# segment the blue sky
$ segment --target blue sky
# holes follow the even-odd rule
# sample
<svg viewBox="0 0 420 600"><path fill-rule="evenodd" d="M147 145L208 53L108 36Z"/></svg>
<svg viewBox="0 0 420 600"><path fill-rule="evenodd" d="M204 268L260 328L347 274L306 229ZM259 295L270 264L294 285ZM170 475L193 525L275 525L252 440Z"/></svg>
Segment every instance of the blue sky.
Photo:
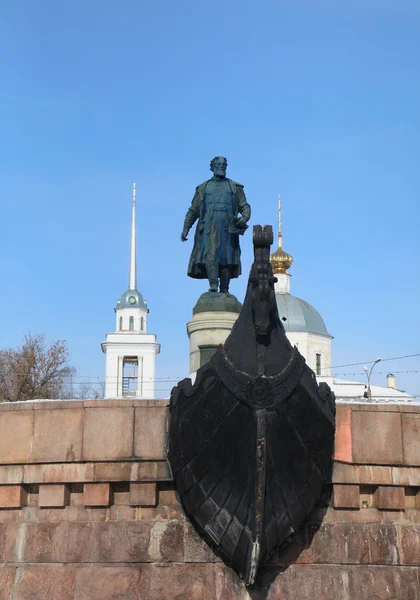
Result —
<svg viewBox="0 0 420 600"><path fill-rule="evenodd" d="M328 1L232 0L219 4L195 0L143 2L19 0L3 5L0 26L0 190L2 201L2 229L0 254L2 347L19 345L24 332L45 333L49 339L66 339L80 380L98 382L104 377L104 358L99 344L114 327L114 302L127 287L131 185L137 181L139 288L150 303L149 332L156 333L163 349L157 360L157 377L178 379L188 374L188 342L185 326L197 297L207 289L206 283L187 279L186 270L191 244L179 242L183 219L196 185L209 177L209 160L220 153L228 157L228 176L243 184L253 212L251 224L276 223L276 193L283 195L284 248L294 256L292 292L317 307L333 336L333 365L419 353L419 263L420 55L420 5L417 0L358 0ZM377 365L375 383L384 383L386 371L396 371L398 386L420 396L420 374L398 372L420 369L420 357ZM246 274L251 264L252 245L250 232L243 238L243 269ZM232 292L243 299L247 275L233 282ZM336 369L336 373L359 373L361 367ZM157 393L166 394L171 384L157 383Z"/></svg>

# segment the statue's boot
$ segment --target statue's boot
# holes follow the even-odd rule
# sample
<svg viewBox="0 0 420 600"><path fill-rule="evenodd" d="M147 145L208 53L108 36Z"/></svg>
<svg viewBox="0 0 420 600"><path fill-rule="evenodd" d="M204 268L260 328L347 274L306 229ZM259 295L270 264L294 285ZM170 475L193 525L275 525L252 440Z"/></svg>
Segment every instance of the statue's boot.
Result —
<svg viewBox="0 0 420 600"><path fill-rule="evenodd" d="M229 289L230 279L230 273L229 268L223 268L221 269L220 278L220 292L223 293L228 293Z"/></svg>
<svg viewBox="0 0 420 600"><path fill-rule="evenodd" d="M206 265L207 276L208 276L210 286L209 291L210 292L218 292L218 265L210 264L211 265Z"/></svg>

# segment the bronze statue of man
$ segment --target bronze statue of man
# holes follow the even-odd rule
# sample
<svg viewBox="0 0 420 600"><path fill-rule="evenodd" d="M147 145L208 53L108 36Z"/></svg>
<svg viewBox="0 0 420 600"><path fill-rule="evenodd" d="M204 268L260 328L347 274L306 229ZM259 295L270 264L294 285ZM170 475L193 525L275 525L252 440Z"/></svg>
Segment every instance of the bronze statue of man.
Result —
<svg viewBox="0 0 420 600"><path fill-rule="evenodd" d="M208 279L210 284L209 292L218 292L218 283L220 279L220 293L228 293L230 279L238 277L241 273L239 235L243 235L248 226L246 222L250 219L251 209L246 200L242 185L226 177L227 159L219 156L212 159L209 169L214 173L212 178L197 186L191 205L185 217L183 230L181 236L181 241L186 241L188 233L194 222L198 219L194 240L194 245L191 255L188 268L188 276L200 279Z"/></svg>

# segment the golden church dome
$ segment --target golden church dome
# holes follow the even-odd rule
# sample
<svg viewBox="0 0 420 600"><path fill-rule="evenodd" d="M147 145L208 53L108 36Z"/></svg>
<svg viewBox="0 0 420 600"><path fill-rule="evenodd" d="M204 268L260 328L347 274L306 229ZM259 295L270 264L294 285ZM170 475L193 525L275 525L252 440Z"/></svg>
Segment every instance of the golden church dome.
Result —
<svg viewBox="0 0 420 600"><path fill-rule="evenodd" d="M291 266L293 262L293 257L282 249L282 237L279 233L279 238L278 249L270 255L270 262L273 269L274 274L279 273L285 273Z"/></svg>

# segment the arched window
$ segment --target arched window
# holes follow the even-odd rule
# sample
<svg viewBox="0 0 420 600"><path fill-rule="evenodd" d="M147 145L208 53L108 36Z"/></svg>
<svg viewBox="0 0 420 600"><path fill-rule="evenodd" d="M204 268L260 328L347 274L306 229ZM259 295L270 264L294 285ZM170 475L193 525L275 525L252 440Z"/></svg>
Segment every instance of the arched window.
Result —
<svg viewBox="0 0 420 600"><path fill-rule="evenodd" d="M119 330L121 331L123 328L123 320L122 316L120 316L119 321Z"/></svg>
<svg viewBox="0 0 420 600"><path fill-rule="evenodd" d="M144 327L144 319L145 318L141 317L141 331L143 331Z"/></svg>
<svg viewBox="0 0 420 600"><path fill-rule="evenodd" d="M135 317L131 316L129 318L129 330L132 331L134 330L134 318Z"/></svg>

